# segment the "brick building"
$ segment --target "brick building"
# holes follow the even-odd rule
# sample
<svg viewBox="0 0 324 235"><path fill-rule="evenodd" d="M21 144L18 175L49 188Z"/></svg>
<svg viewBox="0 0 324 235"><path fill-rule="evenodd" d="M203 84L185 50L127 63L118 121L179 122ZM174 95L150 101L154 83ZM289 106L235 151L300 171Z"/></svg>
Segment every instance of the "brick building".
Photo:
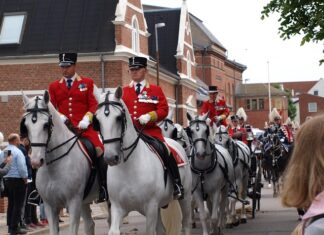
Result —
<svg viewBox="0 0 324 235"><path fill-rule="evenodd" d="M206 27L200 19L191 14L190 13L191 26L195 56L197 66L196 71L197 76L201 79L203 83L210 85L217 85L220 91L219 94L224 97L228 105L234 112L238 108L234 106L235 100L235 85L242 83L242 74L247 68L246 66L228 59L227 54L227 49L223 45ZM209 97L205 97L206 100Z"/></svg>
<svg viewBox="0 0 324 235"><path fill-rule="evenodd" d="M123 86L129 83L130 79L128 72L128 58L135 55L145 56L150 59L148 68L149 74L148 78L151 83L156 83L156 76L155 61L151 59L148 40L150 35L140 0L122 0L118 1L86 0L67 1L62 4L52 4L51 0L36 1L0 0L0 5L4 7L0 8L0 20L3 24L0 37L0 74L1 78L0 89L0 111L7 114L0 117L0 130L6 135L11 132L17 132L22 111L21 89L28 95L42 94L50 82L60 77L60 69L58 65L58 53L64 51L75 51L79 53L77 68L79 74L93 78L98 87L102 88L115 87L119 85ZM175 55L174 60L173 70L161 69L160 74L160 83L171 104L177 102L180 123L184 118L184 101L189 94L195 93L197 86L195 80L195 67L193 51L189 52L191 56L191 74L188 76L188 51L192 46L190 30L186 31L186 25L190 25L187 7L185 2L174 17L178 17L177 26L179 31L172 56ZM10 35L1 42L1 38L6 38L6 27L10 28L10 19L21 24L21 28L17 29L18 41L10 41ZM169 27L173 26L170 22Z"/></svg>
<svg viewBox="0 0 324 235"><path fill-rule="evenodd" d="M235 91L236 97L236 107L243 107L248 117L247 122L254 127L262 129L264 128L265 124L269 119L269 101L268 84L238 84ZM287 93L272 86L270 87L271 97L271 108L276 107L282 117L282 120L285 121L288 116L288 102Z"/></svg>
<svg viewBox="0 0 324 235"><path fill-rule="evenodd" d="M160 84L165 92L170 104L176 106L177 110L176 121L184 123L186 110L196 111L196 102L197 88L202 86L197 81L198 77L207 85L218 85L222 95L226 98L230 107L234 102L234 84L241 81L245 66L227 59L225 48L210 32L198 18L189 13L184 0L180 9L172 9L156 7L147 8L145 14L140 0L105 1L101 0L76 0L68 1L63 4L54 4L49 0L37 1L1 0L0 21L2 25L0 39L0 108L2 112L7 114L0 117L0 130L6 135L11 132L17 131L22 111L21 89L28 95L42 94L50 82L60 77L57 54L64 51L77 51L79 55L77 69L79 74L93 78L98 87L102 88L115 87L119 85L123 86L129 83L128 64L128 58L135 55L149 57L149 82L156 83L155 41L154 24L163 20L167 25L159 30L159 43L161 54ZM193 96L193 107L189 107L185 102L189 95ZM7 29L12 28L10 22L14 22L17 27L12 36Z"/></svg>

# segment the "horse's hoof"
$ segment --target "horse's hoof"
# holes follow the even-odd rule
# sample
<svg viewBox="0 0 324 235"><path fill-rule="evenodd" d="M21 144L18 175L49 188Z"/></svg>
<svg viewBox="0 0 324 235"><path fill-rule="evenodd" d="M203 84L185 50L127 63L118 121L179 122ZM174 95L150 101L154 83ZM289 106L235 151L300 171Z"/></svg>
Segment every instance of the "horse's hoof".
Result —
<svg viewBox="0 0 324 235"><path fill-rule="evenodd" d="M247 219L246 218L242 218L240 221L240 223L244 224L247 223Z"/></svg>
<svg viewBox="0 0 324 235"><path fill-rule="evenodd" d="M232 229L234 227L233 224L226 224L225 228L226 227L228 229Z"/></svg>
<svg viewBox="0 0 324 235"><path fill-rule="evenodd" d="M196 227L196 223L194 223L196 222L192 223L192 228L195 229Z"/></svg>
<svg viewBox="0 0 324 235"><path fill-rule="evenodd" d="M239 225L241 223L239 221L235 221L237 222L233 223L233 227L234 225L235 227Z"/></svg>

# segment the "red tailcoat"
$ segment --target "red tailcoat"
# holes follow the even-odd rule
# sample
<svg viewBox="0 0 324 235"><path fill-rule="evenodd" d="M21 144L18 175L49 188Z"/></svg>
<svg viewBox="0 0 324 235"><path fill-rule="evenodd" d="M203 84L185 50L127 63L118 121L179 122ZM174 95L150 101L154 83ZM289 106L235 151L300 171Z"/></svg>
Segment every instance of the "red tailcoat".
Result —
<svg viewBox="0 0 324 235"><path fill-rule="evenodd" d="M242 137L243 138L237 139L242 141L246 144L247 144L247 140L246 136L247 138L246 129L244 128L242 128L238 126L237 127L233 127L229 128L229 130L228 131L230 136L232 137L235 133L240 132L242 133Z"/></svg>
<svg viewBox="0 0 324 235"><path fill-rule="evenodd" d="M77 76L73 83L72 87L68 89L64 78L62 78L53 82L49 85L49 90L51 102L58 111L66 116L70 120L74 127L77 127L79 123L83 118L87 112L95 113L98 104L94 96L93 91L94 84L92 79L83 77ZM93 128L91 124L84 132L82 136L89 139L93 143L95 147L99 147L103 149L103 145L99 138L98 134Z"/></svg>
<svg viewBox="0 0 324 235"><path fill-rule="evenodd" d="M202 115L208 112L209 110L209 117L211 120L211 125L214 123L215 119L216 116L225 115L227 118L229 114L229 110L224 99L222 99L216 102L211 102L208 100L204 102L203 103L201 110L201 113ZM222 120L220 124L222 125L227 126L227 123L225 118L224 120Z"/></svg>
<svg viewBox="0 0 324 235"><path fill-rule="evenodd" d="M284 134L287 139L288 143L290 143L290 144L294 142L294 138L292 130L287 125L283 125L281 128Z"/></svg>
<svg viewBox="0 0 324 235"><path fill-rule="evenodd" d="M143 133L148 135L159 139L164 142L165 142L162 134L162 130L157 126L157 122L159 122L166 118L168 111L168 104L165 96L161 88L158 86L146 83L146 84L142 91L139 95L136 94L133 82L130 85L123 88L123 96L122 98L126 105L128 109L133 122L136 127L141 131L142 126L137 119L142 115L150 112L155 111L157 115L157 120L151 121L147 123L143 131Z"/></svg>

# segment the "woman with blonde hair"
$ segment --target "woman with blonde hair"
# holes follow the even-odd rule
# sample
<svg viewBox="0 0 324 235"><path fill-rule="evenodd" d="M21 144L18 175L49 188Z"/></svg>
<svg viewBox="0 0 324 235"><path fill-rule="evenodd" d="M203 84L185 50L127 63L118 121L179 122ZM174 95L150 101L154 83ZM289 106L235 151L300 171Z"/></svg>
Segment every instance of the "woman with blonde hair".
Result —
<svg viewBox="0 0 324 235"><path fill-rule="evenodd" d="M286 172L283 192L282 197L282 203L286 206L300 208L308 208L306 214L303 216L301 224L300 223L292 234L313 235L324 234L324 146L323 142L324 138L324 114L311 119L302 125L297 134L294 151Z"/></svg>

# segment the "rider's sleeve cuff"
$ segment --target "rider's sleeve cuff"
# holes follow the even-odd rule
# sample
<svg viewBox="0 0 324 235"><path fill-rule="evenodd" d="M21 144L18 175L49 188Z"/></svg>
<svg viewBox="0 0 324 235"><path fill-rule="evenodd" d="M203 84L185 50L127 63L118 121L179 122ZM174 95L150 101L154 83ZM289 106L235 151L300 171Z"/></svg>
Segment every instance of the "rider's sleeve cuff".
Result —
<svg viewBox="0 0 324 235"><path fill-rule="evenodd" d="M85 117L87 117L90 123L92 122L93 118L93 114L91 112L87 112L85 115Z"/></svg>
<svg viewBox="0 0 324 235"><path fill-rule="evenodd" d="M154 121L152 122L156 121L158 117L156 112L154 111L152 111L148 113L150 116L150 121Z"/></svg>

